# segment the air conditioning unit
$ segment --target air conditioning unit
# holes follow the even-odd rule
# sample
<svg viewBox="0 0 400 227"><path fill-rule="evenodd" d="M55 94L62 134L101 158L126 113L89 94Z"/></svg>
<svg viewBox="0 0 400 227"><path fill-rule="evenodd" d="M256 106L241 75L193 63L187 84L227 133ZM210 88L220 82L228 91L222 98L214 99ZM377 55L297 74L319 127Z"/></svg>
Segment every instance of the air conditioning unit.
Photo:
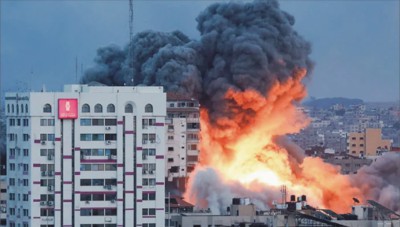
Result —
<svg viewBox="0 0 400 227"><path fill-rule="evenodd" d="M46 144L46 141L41 141L41 144L44 145Z"/></svg>
<svg viewBox="0 0 400 227"><path fill-rule="evenodd" d="M47 202L48 206L54 206L54 202L53 201L49 201Z"/></svg>
<svg viewBox="0 0 400 227"><path fill-rule="evenodd" d="M112 143L110 142L112 141L108 140L104 142L107 144L105 145L110 145Z"/></svg>
<svg viewBox="0 0 400 227"><path fill-rule="evenodd" d="M151 171L150 169L149 174L153 174L154 173L152 169Z"/></svg>
<svg viewBox="0 0 400 227"><path fill-rule="evenodd" d="M114 160L118 159L117 158L117 156L115 155L111 155L111 159Z"/></svg>
<svg viewBox="0 0 400 227"><path fill-rule="evenodd" d="M53 186L51 185L48 186L48 191L50 192L54 190Z"/></svg>
<svg viewBox="0 0 400 227"><path fill-rule="evenodd" d="M143 174L147 174L149 172L147 170L143 170L142 172Z"/></svg>
<svg viewBox="0 0 400 227"><path fill-rule="evenodd" d="M41 201L40 204L41 206L45 206L46 204L46 202L45 201Z"/></svg>
<svg viewBox="0 0 400 227"><path fill-rule="evenodd" d="M111 130L111 128L112 127L109 126L105 127L105 130Z"/></svg>
<svg viewBox="0 0 400 227"><path fill-rule="evenodd" d="M111 185L107 185L107 189L110 190L112 189L112 186Z"/></svg>
<svg viewBox="0 0 400 227"><path fill-rule="evenodd" d="M105 222L112 222L112 219L109 217L105 217L104 221L105 219Z"/></svg>

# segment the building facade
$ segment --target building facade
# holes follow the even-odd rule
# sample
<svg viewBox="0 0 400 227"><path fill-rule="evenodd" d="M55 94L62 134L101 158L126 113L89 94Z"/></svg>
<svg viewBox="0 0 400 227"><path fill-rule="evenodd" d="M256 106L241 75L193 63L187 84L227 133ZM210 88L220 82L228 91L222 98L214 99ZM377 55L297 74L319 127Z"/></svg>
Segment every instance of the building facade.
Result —
<svg viewBox="0 0 400 227"><path fill-rule="evenodd" d="M167 140L166 163L166 179L174 185L178 189L182 191L184 190L187 178L190 173L194 168L198 161L199 149L199 139L200 127L199 110L200 106L198 101L194 99L173 93L168 93L167 96Z"/></svg>
<svg viewBox="0 0 400 227"><path fill-rule="evenodd" d="M165 137L166 95L161 87L114 87L78 85L66 85L63 92L6 93L7 136L7 150L8 164L7 179L8 183L7 216L8 226L33 227L69 226L92 227L132 226L154 227L164 226L165 213L164 209L165 191L164 183L165 155Z"/></svg>
<svg viewBox="0 0 400 227"><path fill-rule="evenodd" d="M380 128L367 128L362 132L354 132L348 133L347 140L347 148L348 154L355 156L376 156L381 154L381 152L390 150L392 142L391 140L386 140L382 139L382 132Z"/></svg>

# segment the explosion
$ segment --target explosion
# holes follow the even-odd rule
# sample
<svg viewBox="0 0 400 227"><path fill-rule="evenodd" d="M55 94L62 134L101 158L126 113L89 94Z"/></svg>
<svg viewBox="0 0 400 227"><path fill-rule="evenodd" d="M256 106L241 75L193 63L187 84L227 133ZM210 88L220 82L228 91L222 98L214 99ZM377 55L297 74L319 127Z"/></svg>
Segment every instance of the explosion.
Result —
<svg viewBox="0 0 400 227"><path fill-rule="evenodd" d="M312 46L293 29L295 21L293 16L280 9L277 0L257 0L247 3L234 2L213 4L207 8L196 18L200 35L200 40L191 40L181 32L175 31L170 33L151 31L140 32L133 38L132 53L128 52L130 43L123 49L116 46L100 48L95 59L95 66L87 70L80 82L85 83L95 81L110 85L163 86L167 92L174 92L199 99L201 106L201 142L200 162L190 177L185 197L199 207L208 207L216 213L224 211L231 201L232 197L250 197L259 208L269 207L274 199L280 198L279 187L286 184L290 194L307 195L311 204L341 212L349 212L353 196L362 201L373 199L395 210L400 210L400 180L400 154L385 155L368 167L362 167L357 175L349 176L341 175L339 169L316 158L306 157L301 149L284 135L297 132L308 125L309 119L296 109L296 105L306 96L304 81L311 73L314 64L309 58Z"/></svg>
<svg viewBox="0 0 400 227"><path fill-rule="evenodd" d="M206 109L201 110L201 150L200 163L190 179L186 198L195 204L209 204L213 201L197 201L203 200L204 196L215 192L198 192L207 189L201 186L201 182L197 183L194 181L206 179L202 177L204 169L211 168L218 174L222 184L228 188L232 185L241 185L241 189L236 188L228 194L239 196L253 197L254 192L267 194L269 190L277 191L280 185L287 185L292 193L299 195L304 194L308 195L311 202L342 212L348 211L352 204L352 197L359 197L360 191L356 188L352 187L349 178L340 175L339 169L314 158L304 158L301 149L294 149L290 152L284 144L289 142L284 140L283 136L289 133L296 133L307 125L309 119L296 109L295 103L305 97L306 91L301 81L306 74L305 69L298 69L288 80L282 83L276 81L266 95L250 89L243 91L228 90L225 95L227 116L211 120ZM222 212L225 207L212 206L215 212ZM263 199L264 203L271 203L277 196ZM293 152L297 153L298 159L294 158ZM209 189L215 191L214 187Z"/></svg>

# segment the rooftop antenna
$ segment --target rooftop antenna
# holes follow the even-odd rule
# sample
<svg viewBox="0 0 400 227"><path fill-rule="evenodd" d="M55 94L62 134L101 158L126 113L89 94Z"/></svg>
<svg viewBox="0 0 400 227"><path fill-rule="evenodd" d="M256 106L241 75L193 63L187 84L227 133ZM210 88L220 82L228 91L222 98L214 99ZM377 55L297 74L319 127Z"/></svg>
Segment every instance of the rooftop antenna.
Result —
<svg viewBox="0 0 400 227"><path fill-rule="evenodd" d="M75 75L76 73L75 78L76 76L75 81L76 85L78 82L78 58L76 55L75 62Z"/></svg>
<svg viewBox="0 0 400 227"><path fill-rule="evenodd" d="M131 62L132 57L133 45L133 21L134 17L133 12L133 0L129 0L129 45L128 60L129 64L132 68L131 75L131 79L132 87L134 84L134 75L133 66L133 62Z"/></svg>

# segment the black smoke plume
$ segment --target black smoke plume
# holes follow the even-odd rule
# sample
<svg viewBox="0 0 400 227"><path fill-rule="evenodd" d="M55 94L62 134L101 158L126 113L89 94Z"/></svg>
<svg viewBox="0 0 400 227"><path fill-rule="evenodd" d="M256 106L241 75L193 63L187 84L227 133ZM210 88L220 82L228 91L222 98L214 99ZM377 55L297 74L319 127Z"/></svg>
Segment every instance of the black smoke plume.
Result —
<svg viewBox="0 0 400 227"><path fill-rule="evenodd" d="M203 107L207 108L212 118L227 114L223 97L227 89L243 90L254 89L265 95L274 81L284 81L293 75L293 71L299 68L305 68L309 73L313 65L308 56L311 52L310 44L303 39L293 28L294 22L294 17L279 9L278 1L272 0L257 0L250 3L219 3L211 5L197 17L200 40L191 40L181 32L177 31L169 33L150 31L141 32L134 37L131 56L129 56L129 44L123 49L115 46L100 48L95 59L96 66L88 70L81 80L82 84L95 81L110 85L151 85L164 86L167 91L178 92L199 99Z"/></svg>

